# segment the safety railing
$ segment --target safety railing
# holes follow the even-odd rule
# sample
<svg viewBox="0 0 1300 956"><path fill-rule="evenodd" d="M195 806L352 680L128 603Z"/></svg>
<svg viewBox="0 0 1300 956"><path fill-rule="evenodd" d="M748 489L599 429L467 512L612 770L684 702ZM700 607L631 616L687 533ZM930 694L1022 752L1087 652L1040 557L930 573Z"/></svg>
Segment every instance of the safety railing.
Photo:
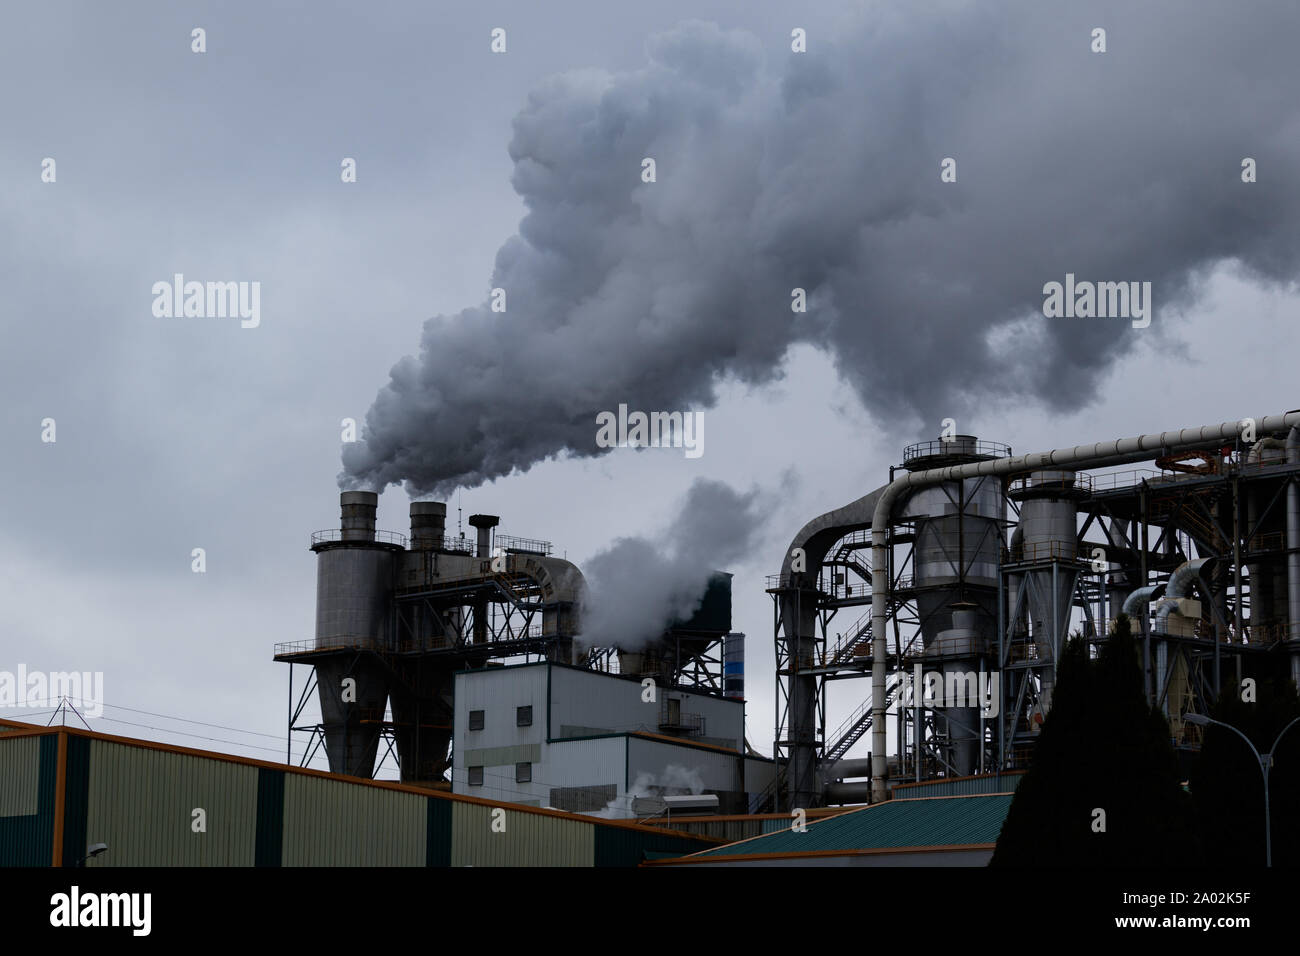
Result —
<svg viewBox="0 0 1300 956"><path fill-rule="evenodd" d="M950 440L940 439L917 443L907 446L903 453L903 463L906 464L914 460L935 457L958 456L976 456L988 458L1005 458L1011 456L1011 447L1005 443L973 439L968 436L955 436Z"/></svg>
<svg viewBox="0 0 1300 956"><path fill-rule="evenodd" d="M1282 531L1263 534L1256 534L1248 541L1248 553L1261 553L1286 550L1285 535Z"/></svg>
<svg viewBox="0 0 1300 956"><path fill-rule="evenodd" d="M311 536L311 545L348 540L369 542L371 538L345 538L345 531L341 529L329 529L313 532ZM406 536L396 532L377 530L374 534L373 542L392 544L405 548L407 544Z"/></svg>
<svg viewBox="0 0 1300 956"><path fill-rule="evenodd" d="M1120 471L1089 475L1092 493L1121 490L1131 488L1146 482L1152 483L1176 479L1177 475L1173 472L1148 469L1129 469Z"/></svg>
<svg viewBox="0 0 1300 956"><path fill-rule="evenodd" d="M1043 473L1033 473L1017 475L1008 483L1007 492L1009 496L1031 492L1041 492L1066 494L1076 492L1091 494L1093 489L1093 476L1084 472L1074 473L1059 470L1045 469Z"/></svg>
<svg viewBox="0 0 1300 956"><path fill-rule="evenodd" d="M553 548L552 543L544 540L497 534L494 538L494 546L508 552L513 551L544 556L552 554Z"/></svg>
<svg viewBox="0 0 1300 956"><path fill-rule="evenodd" d="M446 535L441 540L441 549L447 552L465 554L473 556L476 545L474 540L463 535L455 536Z"/></svg>
<svg viewBox="0 0 1300 956"><path fill-rule="evenodd" d="M276 643L273 647L273 656L277 656L322 651L348 650L374 646L374 642L366 640L356 639L351 640L341 639L332 642L320 643L314 639Z"/></svg>
<svg viewBox="0 0 1300 956"><path fill-rule="evenodd" d="M673 712L667 705L666 699L660 711L658 729L685 733L692 736L703 736L706 724L704 715L696 713Z"/></svg>
<svg viewBox="0 0 1300 956"><path fill-rule="evenodd" d="M1004 548L1004 561L1026 562L1049 561L1077 561L1081 563L1088 563L1087 557L1079 553L1079 547L1075 542L1059 540L1033 542L1025 544L1021 547L1019 556L1013 556ZM1103 547L1099 543L1096 547Z"/></svg>

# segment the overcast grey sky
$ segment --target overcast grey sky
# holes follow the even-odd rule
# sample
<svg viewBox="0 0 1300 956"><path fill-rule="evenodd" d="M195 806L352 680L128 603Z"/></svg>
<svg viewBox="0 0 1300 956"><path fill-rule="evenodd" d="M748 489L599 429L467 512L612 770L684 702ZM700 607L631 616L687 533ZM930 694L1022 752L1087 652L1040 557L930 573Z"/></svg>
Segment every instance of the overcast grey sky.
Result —
<svg viewBox="0 0 1300 956"><path fill-rule="evenodd" d="M309 532L336 526L341 418L364 418L402 356L418 356L411 401L376 425L425 439L435 459L450 440L468 465L420 480L464 482L464 511L500 513L505 532L548 539L579 565L621 536L660 534L697 477L762 491L767 508L748 557L734 564L735 627L748 633L749 740L770 753L772 725L771 603L762 586L805 521L883 484L905 441L934 435L947 414L964 430L1028 451L1291 409L1298 236L1297 14L1292 3L988 4L662 2L654 3L34 4L0 10L0 401L6 505L0 531L0 669L103 671L108 704L276 735L284 729L287 668L270 660L273 643L312 636L315 572ZM656 407L705 409L705 455L660 449L548 460L578 433L526 418L602 408L623 393ZM1041 286L1065 275L1154 282L1152 325L1042 317ZM192 279L261 282L261 325L216 318L155 318L151 286L179 272ZM571 140L603 92L611 142L660 150L660 193L606 191L577 174L622 153ZM110 708L99 729L275 759L278 742ZM481 309L501 276L535 293L499 319ZM406 492L393 483L380 500L379 527L406 531ZM471 421L481 435L518 434L502 447L447 431L447 421ZM787 290L803 283L818 307L796 324ZM583 251L551 285L545 267L565 244ZM593 308L578 286L606 296L598 325L583 325ZM491 28L507 29L508 53L490 53ZM957 158L958 182L940 183L939 161ZM1258 159L1259 182L1241 183L1240 160ZM1090 30L1107 28L1107 53L1090 53ZM340 183L341 158L357 159L358 182ZM792 28L808 31L808 53L790 53ZM545 350L572 341L571 369ZM207 549L207 573L190 572L194 547ZM191 53L192 28L206 29L207 53ZM41 442L42 419L57 420L57 443ZM41 182L44 158L57 161L57 182ZM238 748L155 728L243 742ZM650 333L683 346L646 349Z"/></svg>

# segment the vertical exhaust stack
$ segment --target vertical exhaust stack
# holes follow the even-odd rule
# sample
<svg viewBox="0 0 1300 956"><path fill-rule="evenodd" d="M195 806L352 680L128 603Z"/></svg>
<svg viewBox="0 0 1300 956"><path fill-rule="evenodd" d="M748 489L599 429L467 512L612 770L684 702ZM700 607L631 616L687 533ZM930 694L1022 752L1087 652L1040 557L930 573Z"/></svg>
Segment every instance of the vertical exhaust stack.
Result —
<svg viewBox="0 0 1300 956"><path fill-rule="evenodd" d="M498 516L482 514L470 515L469 524L477 529L477 557L482 558L491 558L491 529L497 526L500 520Z"/></svg>
<svg viewBox="0 0 1300 956"><path fill-rule="evenodd" d="M477 528L477 557L484 559L491 559L491 545L492 529L498 525L500 520L498 516L482 514L474 514L468 519L471 526ZM487 605L485 599L476 599L473 604L473 643L478 644L487 642Z"/></svg>
<svg viewBox="0 0 1300 956"><path fill-rule="evenodd" d="M445 534L446 504L441 502L411 502L410 510L411 551L443 550Z"/></svg>
<svg viewBox="0 0 1300 956"><path fill-rule="evenodd" d="M373 542L375 538L378 496L375 492L355 491L347 491L340 494L342 540L347 541L366 541Z"/></svg>
<svg viewBox="0 0 1300 956"><path fill-rule="evenodd" d="M745 633L734 632L726 635L723 642L724 676L724 696L731 699L744 700L744 651Z"/></svg>

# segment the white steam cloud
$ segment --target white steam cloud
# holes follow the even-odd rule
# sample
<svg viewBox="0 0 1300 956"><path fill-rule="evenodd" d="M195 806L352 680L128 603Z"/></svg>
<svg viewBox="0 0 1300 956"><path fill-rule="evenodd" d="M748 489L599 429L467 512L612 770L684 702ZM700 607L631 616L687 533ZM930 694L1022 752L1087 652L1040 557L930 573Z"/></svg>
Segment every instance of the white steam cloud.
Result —
<svg viewBox="0 0 1300 956"><path fill-rule="evenodd" d="M621 538L583 564L587 593L583 602L581 642L587 645L636 650L661 636L669 624L687 619L699 609L712 574L745 559L752 552L766 496L756 489L741 494L722 482L698 478L687 492L676 516L657 538L633 537Z"/></svg>

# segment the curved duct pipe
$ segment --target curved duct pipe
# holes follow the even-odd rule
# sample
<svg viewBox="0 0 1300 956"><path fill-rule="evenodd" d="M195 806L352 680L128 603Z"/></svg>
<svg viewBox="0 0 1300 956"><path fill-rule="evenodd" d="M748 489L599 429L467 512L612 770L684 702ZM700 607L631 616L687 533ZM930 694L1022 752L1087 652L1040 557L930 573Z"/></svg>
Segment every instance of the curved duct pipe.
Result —
<svg viewBox="0 0 1300 956"><path fill-rule="evenodd" d="M1031 454L913 472L896 479L879 494L871 524L872 544L872 757L873 761L872 802L880 802L886 798L887 746L885 707L886 672L885 668L889 581L887 533L896 501L904 491L948 481L991 475L1008 476L1052 467L1095 468L1137 462L1180 451L1211 448L1224 441L1238 439L1244 430L1245 420L1227 422ZM1300 411L1255 419L1255 429L1260 432L1273 432L1300 427ZM1297 498L1297 530L1300 534L1300 498ZM1300 579L1300 562L1296 567Z"/></svg>
<svg viewBox="0 0 1300 956"><path fill-rule="evenodd" d="M1166 598L1156 606L1156 611L1151 620L1151 634L1169 634L1169 615L1178 609L1178 602L1169 598Z"/></svg>
<svg viewBox="0 0 1300 956"><path fill-rule="evenodd" d="M1153 620L1151 634L1168 635L1168 617L1178 608L1178 601L1167 597L1157 607Z"/></svg>
<svg viewBox="0 0 1300 956"><path fill-rule="evenodd" d="M1264 450L1268 449L1279 450L1283 450L1286 446L1286 442L1280 439L1267 437L1259 439L1252 445L1247 457L1247 463L1256 463L1262 459Z"/></svg>
<svg viewBox="0 0 1300 956"><path fill-rule="evenodd" d="M812 519L794 537L782 561L782 576L790 589L779 596L779 610L789 656L795 666L789 682L789 762L786 769L788 791L793 806L812 806L819 793L816 780L816 678L805 672L802 662L807 661L810 669L816 637L817 617L816 583L818 570L830 549L846 534L870 528L878 498L886 490L882 487L848 504ZM794 570L797 552L802 570Z"/></svg>
<svg viewBox="0 0 1300 956"><path fill-rule="evenodd" d="M1188 561L1182 564L1171 574L1165 590L1165 600L1156 610L1152 632L1158 634L1168 634L1167 620L1171 613L1177 610L1179 599L1192 597L1191 586L1195 583L1204 567L1217 559L1213 556Z"/></svg>
<svg viewBox="0 0 1300 956"><path fill-rule="evenodd" d="M1192 596L1189 589L1198 578L1203 568L1211 562L1216 560L1215 556L1210 556L1189 561L1179 566L1171 575L1167 584L1165 595L1169 598L1186 598Z"/></svg>
<svg viewBox="0 0 1300 956"><path fill-rule="evenodd" d="M1160 584L1136 589L1126 599L1122 607L1122 613L1134 619L1139 613L1145 614L1147 605L1153 601L1159 599L1164 592L1165 584Z"/></svg>
<svg viewBox="0 0 1300 956"><path fill-rule="evenodd" d="M1300 550L1300 489L1296 477L1292 476L1289 480L1287 491L1286 527L1288 606L1287 638L1292 640L1300 636ZM1300 463L1300 428L1292 427L1285 442L1286 460L1288 464Z"/></svg>

